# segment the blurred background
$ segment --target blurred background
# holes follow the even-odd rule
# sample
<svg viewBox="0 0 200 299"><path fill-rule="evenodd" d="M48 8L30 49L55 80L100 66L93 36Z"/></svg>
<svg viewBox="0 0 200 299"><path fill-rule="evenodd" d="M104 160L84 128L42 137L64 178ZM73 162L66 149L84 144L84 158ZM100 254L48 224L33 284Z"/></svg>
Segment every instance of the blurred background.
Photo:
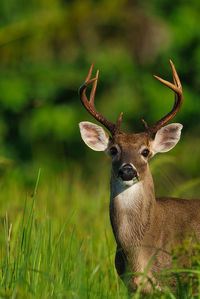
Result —
<svg viewBox="0 0 200 299"><path fill-rule="evenodd" d="M0 156L1 202L2 213L22 205L24 198L18 190L31 191L40 167L42 171L41 181L43 200L50 213L54 214L56 209L55 199L60 191L63 201L57 209L59 215L66 215L65 207L69 201L72 206L79 206L83 199L77 196L76 203L72 194L91 193L91 199L95 189L102 193L105 206L100 205L101 209L107 208L109 192L109 160L104 154L95 152L86 147L80 137L78 122L85 120L96 122L81 105L78 95L78 88L83 82L93 60L95 60L95 70L100 70L96 99L96 105L99 111L114 123L120 112L124 112L122 130L138 132L143 130L141 119L144 118L150 126L173 108L174 94L151 76L155 74L171 81L172 75L169 59L174 62L183 86L184 104L174 122L181 122L184 126L181 140L177 147L169 153L158 156L150 162L155 182L157 195L166 195L194 197L200 196L200 177L199 173L200 141L199 135L200 127L200 55L199 0L182 1L162 0L143 1L117 0L110 1L100 0L28 0L0 0ZM82 205L81 213L85 213L88 204L87 199Z"/></svg>

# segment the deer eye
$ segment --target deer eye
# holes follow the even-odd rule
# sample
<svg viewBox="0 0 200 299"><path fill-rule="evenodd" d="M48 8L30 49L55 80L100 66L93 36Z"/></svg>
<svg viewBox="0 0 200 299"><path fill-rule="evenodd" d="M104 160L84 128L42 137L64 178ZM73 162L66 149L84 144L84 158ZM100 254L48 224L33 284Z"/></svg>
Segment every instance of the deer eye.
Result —
<svg viewBox="0 0 200 299"><path fill-rule="evenodd" d="M141 154L145 157L147 157L148 156L150 151L148 149L144 149Z"/></svg>
<svg viewBox="0 0 200 299"><path fill-rule="evenodd" d="M113 156L117 154L118 152L117 148L113 146L113 147L110 148L110 154Z"/></svg>

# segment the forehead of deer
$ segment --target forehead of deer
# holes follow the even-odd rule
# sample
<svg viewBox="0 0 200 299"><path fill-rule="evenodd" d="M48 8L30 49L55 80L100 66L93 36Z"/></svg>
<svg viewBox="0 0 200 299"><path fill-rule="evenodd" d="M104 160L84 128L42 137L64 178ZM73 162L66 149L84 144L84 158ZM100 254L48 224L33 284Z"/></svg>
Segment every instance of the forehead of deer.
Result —
<svg viewBox="0 0 200 299"><path fill-rule="evenodd" d="M144 145L148 145L149 143L150 138L148 134L145 132L135 134L133 133L128 133L120 132L116 134L115 134L112 139L112 143L114 144L118 144L122 146L127 146L132 145L139 146Z"/></svg>

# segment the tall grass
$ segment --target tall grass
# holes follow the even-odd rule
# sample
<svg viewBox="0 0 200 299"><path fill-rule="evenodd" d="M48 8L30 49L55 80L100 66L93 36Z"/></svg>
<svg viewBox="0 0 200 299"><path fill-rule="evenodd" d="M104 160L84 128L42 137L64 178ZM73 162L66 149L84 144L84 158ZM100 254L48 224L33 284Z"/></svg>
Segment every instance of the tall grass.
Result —
<svg viewBox="0 0 200 299"><path fill-rule="evenodd" d="M114 266L115 244L109 221L108 209L109 193L109 173L105 176L100 173L88 182L80 170L76 169L74 176L69 172L58 175L48 175L42 172L41 176L39 171L34 190L31 183L23 187L22 181L16 179L16 174L3 179L1 186L1 220L0 227L1 231L0 242L0 298L128 298L130 295L116 273ZM169 281L172 277L176 277L178 283L175 291L167 288L161 292L155 289L153 294L145 297L152 298L200 298L199 286L200 278L200 264L196 261L191 263L191 269L178 269L174 263L174 269L159 273L165 281ZM132 298L144 298L145 296L141 294L142 284ZM197 243L195 251L191 254L197 256L200 251ZM148 277L148 267L143 274L143 278ZM181 254L182 250L174 252L174 256ZM170 192L175 192L174 187ZM194 281L196 287L194 292ZM146 279L142 279L143 284ZM184 250L187 250L187 245Z"/></svg>
<svg viewBox="0 0 200 299"><path fill-rule="evenodd" d="M111 244L112 243L110 234L102 220L102 233L95 229L98 224L91 220L90 227L86 234L84 227L84 219L82 228L80 217L85 217L77 212L74 207L66 213L67 217L59 216L55 209L55 215L50 218L45 210L39 211L39 206L40 194L38 187L40 172L39 172L35 188L32 195L27 194L24 205L24 210L19 212L18 216L12 217L12 221L6 214L1 228L4 229L5 236L1 240L1 261L0 275L1 279L0 292L0 296L6 298L25 298L29 297L42 298L103 298L115 294L120 297L126 294L126 290L123 286L119 287L119 281L113 266L114 249ZM81 196L79 192L79 201L84 200L84 193L82 189ZM95 198L95 205L99 206L97 202L101 199L101 195ZM46 192L47 186L43 185L41 193ZM56 187L59 197L59 183ZM62 198L58 198L53 199L62 202ZM73 191L73 183L70 187L72 193ZM92 202L89 210L92 212Z"/></svg>

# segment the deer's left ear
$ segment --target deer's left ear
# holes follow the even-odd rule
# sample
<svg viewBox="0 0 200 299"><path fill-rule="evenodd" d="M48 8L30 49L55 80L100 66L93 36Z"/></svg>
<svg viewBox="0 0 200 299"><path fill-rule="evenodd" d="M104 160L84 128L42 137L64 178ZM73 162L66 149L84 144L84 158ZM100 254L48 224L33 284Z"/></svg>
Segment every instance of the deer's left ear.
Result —
<svg viewBox="0 0 200 299"><path fill-rule="evenodd" d="M178 142L180 140L181 132L183 125L178 123L173 123L161 128L156 134L154 139L152 142L152 150L153 154L155 154L159 152L166 152L172 149Z"/></svg>

